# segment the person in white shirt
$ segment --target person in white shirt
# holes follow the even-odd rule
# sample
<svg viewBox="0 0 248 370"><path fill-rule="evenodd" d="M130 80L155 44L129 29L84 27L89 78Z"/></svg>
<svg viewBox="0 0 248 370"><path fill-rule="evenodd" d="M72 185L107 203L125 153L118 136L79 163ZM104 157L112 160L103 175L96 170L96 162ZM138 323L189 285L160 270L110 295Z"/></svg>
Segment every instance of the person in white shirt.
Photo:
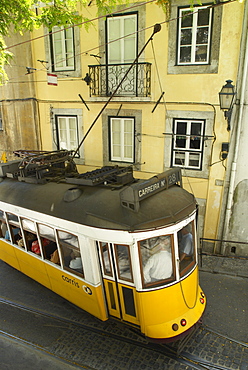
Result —
<svg viewBox="0 0 248 370"><path fill-rule="evenodd" d="M145 283L153 282L169 278L172 274L172 260L170 244L170 237L160 237L159 242L153 249L156 249L156 253L149 258L144 268L144 275Z"/></svg>
<svg viewBox="0 0 248 370"><path fill-rule="evenodd" d="M186 257L191 257L193 254L193 240L192 235L190 232L188 224L187 226L182 229L181 231L182 237L179 245L180 261L181 261Z"/></svg>

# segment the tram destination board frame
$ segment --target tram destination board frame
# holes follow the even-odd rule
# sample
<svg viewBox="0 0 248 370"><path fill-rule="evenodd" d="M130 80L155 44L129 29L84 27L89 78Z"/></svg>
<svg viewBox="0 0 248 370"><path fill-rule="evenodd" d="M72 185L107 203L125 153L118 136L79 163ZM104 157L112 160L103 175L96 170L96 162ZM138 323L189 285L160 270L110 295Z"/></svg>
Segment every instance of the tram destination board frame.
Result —
<svg viewBox="0 0 248 370"><path fill-rule="evenodd" d="M181 169L177 168L173 168L162 173L147 180L130 185L130 186L122 191L120 195L121 201L122 206L133 210L138 212L139 208L139 203L144 199L153 195L154 194L167 189L171 186L176 185L182 186L182 180Z"/></svg>

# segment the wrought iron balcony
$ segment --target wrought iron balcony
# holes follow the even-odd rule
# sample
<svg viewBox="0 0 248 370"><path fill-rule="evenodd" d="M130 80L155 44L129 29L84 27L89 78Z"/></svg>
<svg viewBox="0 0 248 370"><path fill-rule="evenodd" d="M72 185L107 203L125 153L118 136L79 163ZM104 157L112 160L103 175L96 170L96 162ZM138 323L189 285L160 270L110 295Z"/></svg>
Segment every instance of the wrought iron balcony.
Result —
<svg viewBox="0 0 248 370"><path fill-rule="evenodd" d="M103 97L109 96L113 93L128 69L132 64L124 64L93 65L89 65L89 73L86 77L85 80L90 87L90 96ZM117 91L115 96L129 97L149 97L151 93L151 63L147 63L136 63L129 72L125 79Z"/></svg>

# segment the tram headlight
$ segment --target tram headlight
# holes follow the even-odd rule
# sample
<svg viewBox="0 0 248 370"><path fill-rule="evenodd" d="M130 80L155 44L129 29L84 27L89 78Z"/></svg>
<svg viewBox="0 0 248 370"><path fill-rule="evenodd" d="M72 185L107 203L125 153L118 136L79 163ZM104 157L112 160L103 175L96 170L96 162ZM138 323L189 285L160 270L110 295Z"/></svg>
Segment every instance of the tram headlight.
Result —
<svg viewBox="0 0 248 370"><path fill-rule="evenodd" d="M185 319L182 319L180 323L182 324L180 325L184 327L185 325L186 327L187 321Z"/></svg>
<svg viewBox="0 0 248 370"><path fill-rule="evenodd" d="M175 332L176 331L179 329L178 324L174 323L172 326L172 328Z"/></svg>
<svg viewBox="0 0 248 370"><path fill-rule="evenodd" d="M201 295L200 302L202 304L206 303L205 302L205 294L202 292L200 292L200 297Z"/></svg>

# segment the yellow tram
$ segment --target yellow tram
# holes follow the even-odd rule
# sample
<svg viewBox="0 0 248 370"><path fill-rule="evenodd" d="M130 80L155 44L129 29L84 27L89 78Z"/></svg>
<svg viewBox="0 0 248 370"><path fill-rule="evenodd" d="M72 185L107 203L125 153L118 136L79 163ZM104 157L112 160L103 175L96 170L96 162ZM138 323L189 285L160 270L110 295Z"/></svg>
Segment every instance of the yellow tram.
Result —
<svg viewBox="0 0 248 370"><path fill-rule="evenodd" d="M11 162L0 164L0 216L2 235L0 239L0 258L7 263L76 305L102 320L114 317L139 328L141 333L152 340L167 341L175 340L193 328L201 318L206 304L205 296L199 285L197 258L197 243L195 222L196 214L196 202L194 196L182 188L180 169L172 169L146 180L134 180L132 168L108 167L82 174L76 172L70 153L66 151L36 153Z"/></svg>

